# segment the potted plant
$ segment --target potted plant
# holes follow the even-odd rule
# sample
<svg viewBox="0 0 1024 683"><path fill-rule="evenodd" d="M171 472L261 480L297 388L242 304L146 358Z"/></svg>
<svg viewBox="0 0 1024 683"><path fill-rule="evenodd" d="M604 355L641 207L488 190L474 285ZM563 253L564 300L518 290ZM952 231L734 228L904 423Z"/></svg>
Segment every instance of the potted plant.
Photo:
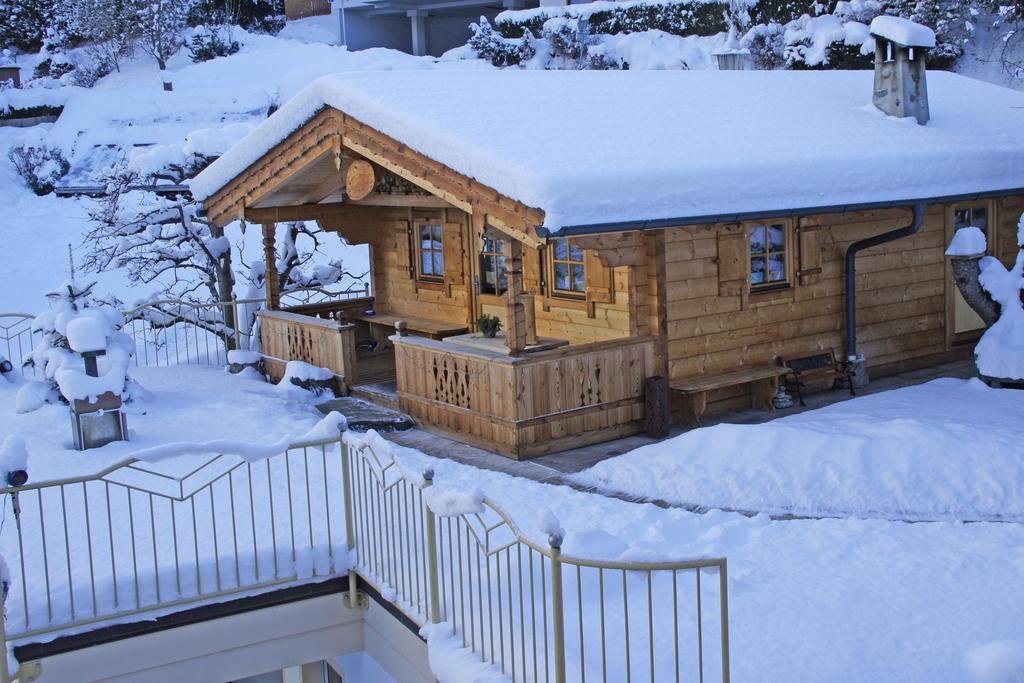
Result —
<svg viewBox="0 0 1024 683"><path fill-rule="evenodd" d="M476 326L485 338L494 338L501 328L502 324L499 317L485 314L479 317L476 321Z"/></svg>

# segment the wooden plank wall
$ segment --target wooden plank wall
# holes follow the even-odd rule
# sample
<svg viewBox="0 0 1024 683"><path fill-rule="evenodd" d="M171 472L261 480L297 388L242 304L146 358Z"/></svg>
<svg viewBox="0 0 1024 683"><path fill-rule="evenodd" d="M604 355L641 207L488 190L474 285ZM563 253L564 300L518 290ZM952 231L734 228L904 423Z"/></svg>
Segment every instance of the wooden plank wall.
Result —
<svg viewBox="0 0 1024 683"><path fill-rule="evenodd" d="M672 379L729 371L745 365L772 363L779 356L806 354L831 347L844 354L844 255L851 242L907 224L910 211L893 210L840 215L824 215L801 219L798 227L821 227L822 272L816 283L803 285L795 280L792 288L775 292L721 295L717 258L719 225L669 229L665 235L667 293L668 351ZM872 367L942 353L946 348L946 318L945 209L937 205L928 211L922 230L917 235L862 252L857 261L858 346ZM709 398L709 412L737 407L750 401L744 387L723 391Z"/></svg>
<svg viewBox="0 0 1024 683"><path fill-rule="evenodd" d="M402 410L414 417L461 440L521 458L606 440L640 431L643 414L643 380L657 371L657 341L652 337L618 340L587 346L573 346L516 358L458 349L449 343L409 337L395 343L399 399Z"/></svg>

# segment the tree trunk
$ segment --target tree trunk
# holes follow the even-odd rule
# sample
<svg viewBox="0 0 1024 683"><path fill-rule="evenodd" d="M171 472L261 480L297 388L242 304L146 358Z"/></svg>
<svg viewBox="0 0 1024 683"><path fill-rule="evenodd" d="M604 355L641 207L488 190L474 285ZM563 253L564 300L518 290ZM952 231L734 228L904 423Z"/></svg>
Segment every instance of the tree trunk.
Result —
<svg viewBox="0 0 1024 683"><path fill-rule="evenodd" d="M167 72L167 67L166 62L163 58L158 58L158 65L163 84L163 91L173 91L173 84L169 79L169 75Z"/></svg>
<svg viewBox="0 0 1024 683"><path fill-rule="evenodd" d="M999 317L999 306L984 289L980 282L980 256L974 257L952 257L950 260L957 286L966 303L978 314L987 326L994 324Z"/></svg>

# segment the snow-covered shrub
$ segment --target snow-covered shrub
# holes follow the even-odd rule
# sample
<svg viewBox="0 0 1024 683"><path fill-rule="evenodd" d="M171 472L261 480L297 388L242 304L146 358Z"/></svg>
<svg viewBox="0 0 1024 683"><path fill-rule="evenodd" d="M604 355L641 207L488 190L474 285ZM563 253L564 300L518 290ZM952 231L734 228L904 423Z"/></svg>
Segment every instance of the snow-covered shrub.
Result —
<svg viewBox="0 0 1024 683"><path fill-rule="evenodd" d="M132 55L136 39L139 34L139 11L141 0L69 0L56 5L54 23L56 28L54 42L63 47L83 43L82 50L87 57L89 65L75 70L82 72L81 81L74 84L85 86L111 71L120 70L121 61Z"/></svg>
<svg viewBox="0 0 1024 683"><path fill-rule="evenodd" d="M731 11L729 2L718 0L628 0L624 2L600 2L520 10L503 11L496 18L497 31L505 38L520 38L527 30L536 35L540 34L546 21L555 18L577 18L586 24L589 33L609 35L657 30L676 35L712 35L727 30L727 17Z"/></svg>
<svg viewBox="0 0 1024 683"><path fill-rule="evenodd" d="M1024 381L1024 224L1023 215L1018 228L1017 240L1020 247L1014 266L1008 271L999 260L989 256L983 257L980 263L980 284L999 306L999 319L987 329L975 348L976 362L979 372L986 377Z"/></svg>
<svg viewBox="0 0 1024 683"><path fill-rule="evenodd" d="M785 50L786 52L785 30L783 26L775 21L770 23L755 26L741 39L741 45L750 51L752 63L756 69L767 70L772 70L780 68L786 64Z"/></svg>
<svg viewBox="0 0 1024 683"><path fill-rule="evenodd" d="M38 79L48 79L60 80L62 77L75 70L75 65L62 56L64 58L49 57L37 63L33 71L33 78Z"/></svg>
<svg viewBox="0 0 1024 683"><path fill-rule="evenodd" d="M39 146L19 146L11 149L8 153L8 157L28 186L38 195L42 196L53 192L56 183L68 173L70 166L59 149L55 148Z"/></svg>
<svg viewBox="0 0 1024 683"><path fill-rule="evenodd" d="M193 26L216 24L227 24L239 26L250 32L277 34L285 25L285 15L284 0L198 0L192 4L189 16L189 24Z"/></svg>
<svg viewBox="0 0 1024 683"><path fill-rule="evenodd" d="M127 400L131 399L128 365L135 351L133 339L121 331L124 324L123 315L116 301L99 299L92 294L95 282L84 282L71 278L49 296L51 309L36 317L32 326L33 333L41 338L23 364L40 372L43 379L28 382L18 390L15 407L18 412L31 412L45 404L94 397L109 390ZM92 378L85 375L82 351L96 350L100 346L106 353L99 358L99 377Z"/></svg>
<svg viewBox="0 0 1024 683"><path fill-rule="evenodd" d="M563 60L566 64L561 68L585 68L587 63L587 56L589 47L594 41L588 29L588 22L578 17L555 17L546 21L543 26L542 35L550 47L554 58Z"/></svg>
<svg viewBox="0 0 1024 683"><path fill-rule="evenodd" d="M224 57L238 52L240 48L239 43L231 38L229 26L199 26L195 31L188 45L189 54L193 62L203 62L219 57Z"/></svg>
<svg viewBox="0 0 1024 683"><path fill-rule="evenodd" d="M0 45L10 46L25 52L34 52L40 48L48 27L53 19L55 0L0 0Z"/></svg>
<svg viewBox="0 0 1024 683"><path fill-rule="evenodd" d="M471 24L471 35L468 44L478 57L489 60L494 66L500 67L517 65L532 58L536 53L533 34L528 30L524 31L522 36L517 39L504 38L495 32L487 18L481 15L479 23Z"/></svg>

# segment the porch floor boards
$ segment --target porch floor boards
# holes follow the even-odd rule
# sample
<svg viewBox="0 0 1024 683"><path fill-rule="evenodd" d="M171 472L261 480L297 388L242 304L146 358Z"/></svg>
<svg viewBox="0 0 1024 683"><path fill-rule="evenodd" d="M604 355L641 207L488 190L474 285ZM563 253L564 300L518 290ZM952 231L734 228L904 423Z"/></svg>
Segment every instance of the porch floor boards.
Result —
<svg viewBox="0 0 1024 683"><path fill-rule="evenodd" d="M568 479L567 475L586 469L599 462L658 441L643 435L637 435L603 443L540 456L529 460L515 460L418 428L383 436L399 444L416 448L435 457L450 459L460 463L530 479L538 482L562 485L630 501L637 500L628 496L583 486ZM845 390L827 390L805 395L806 407L795 404L793 408L773 412L751 409L721 413L710 416L702 422L705 427L723 423L756 424L826 406L854 398ZM942 377L967 378L977 376L974 360L959 360L943 364L897 374L873 380L867 388L857 391L862 396L919 384ZM684 427L675 427L667 438L671 438L689 430ZM646 500L663 507L670 507L664 501Z"/></svg>

